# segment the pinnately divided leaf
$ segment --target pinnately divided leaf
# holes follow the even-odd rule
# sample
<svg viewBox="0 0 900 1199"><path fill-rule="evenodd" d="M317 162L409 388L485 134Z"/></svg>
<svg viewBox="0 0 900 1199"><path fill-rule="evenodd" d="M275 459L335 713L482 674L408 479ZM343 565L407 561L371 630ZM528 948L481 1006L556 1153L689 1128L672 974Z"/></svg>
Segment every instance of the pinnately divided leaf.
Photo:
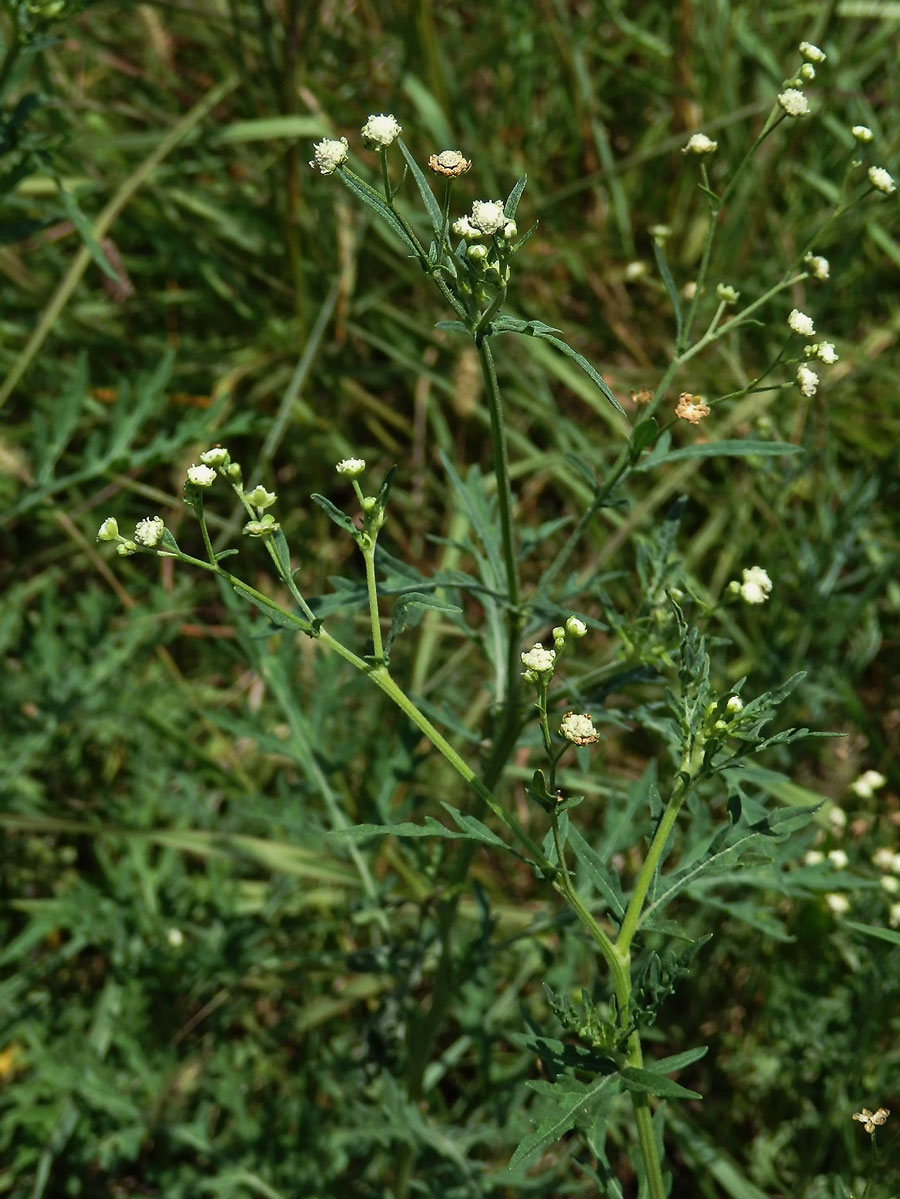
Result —
<svg viewBox="0 0 900 1199"><path fill-rule="evenodd" d="M621 1089L622 1081L619 1075L607 1074L594 1079L589 1083L583 1083L570 1077L561 1077L552 1083L541 1080L530 1080L527 1085L532 1089L554 1100L556 1104L544 1116L538 1127L519 1144L509 1163L509 1171L527 1167L548 1148L574 1127L588 1119L594 1106L602 1100Z"/></svg>

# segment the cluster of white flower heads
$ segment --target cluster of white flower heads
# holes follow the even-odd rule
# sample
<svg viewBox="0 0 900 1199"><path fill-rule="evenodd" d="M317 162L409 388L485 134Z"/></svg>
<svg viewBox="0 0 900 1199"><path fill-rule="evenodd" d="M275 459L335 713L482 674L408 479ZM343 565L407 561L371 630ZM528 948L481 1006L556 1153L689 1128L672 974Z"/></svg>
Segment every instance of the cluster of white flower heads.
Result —
<svg viewBox="0 0 900 1199"><path fill-rule="evenodd" d="M344 459L337 463L335 469L338 474L352 478L356 478L364 471L366 464L364 459L352 457Z"/></svg>
<svg viewBox="0 0 900 1199"><path fill-rule="evenodd" d="M742 570L742 581L739 587L739 593L744 602L756 605L764 603L768 598L773 586L771 579L765 569L757 566Z"/></svg>
<svg viewBox="0 0 900 1199"><path fill-rule="evenodd" d="M887 779L879 772L871 769L864 772L850 784L850 790L858 797L864 799L871 799L877 790L886 785ZM900 854L897 859L900 861Z"/></svg>
<svg viewBox="0 0 900 1199"><path fill-rule="evenodd" d="M867 172L867 176L872 187L881 192L888 195L892 194L896 189L896 185L892 176L885 168L878 166L871 166Z"/></svg>
<svg viewBox="0 0 900 1199"><path fill-rule="evenodd" d="M805 336L812 336L815 332L814 323L811 317L794 307L791 311L787 319L788 326L795 333Z"/></svg>
<svg viewBox="0 0 900 1199"><path fill-rule="evenodd" d="M322 175L330 175L347 160L349 152L348 143L346 137L342 137L338 140L332 139L326 139L314 144L314 159L309 162L310 167L319 170Z"/></svg>
<svg viewBox="0 0 900 1199"><path fill-rule="evenodd" d="M368 148L385 148L391 145L401 133L402 127L392 114L374 114L369 116L361 131L364 141Z"/></svg>
<svg viewBox="0 0 900 1199"><path fill-rule="evenodd" d="M777 96L779 105L789 117L801 117L809 114L809 104L806 95L801 91L795 88L789 88Z"/></svg>
<svg viewBox="0 0 900 1199"><path fill-rule="evenodd" d="M686 144L682 149L682 153L688 154L703 155L713 153L717 148L718 142L710 138L705 133L699 132L692 135Z"/></svg>
<svg viewBox="0 0 900 1199"><path fill-rule="evenodd" d="M537 643L529 650L521 653L521 660L526 669L526 678L529 671L537 675L549 674L553 671L556 659L556 651L545 649L541 643Z"/></svg>

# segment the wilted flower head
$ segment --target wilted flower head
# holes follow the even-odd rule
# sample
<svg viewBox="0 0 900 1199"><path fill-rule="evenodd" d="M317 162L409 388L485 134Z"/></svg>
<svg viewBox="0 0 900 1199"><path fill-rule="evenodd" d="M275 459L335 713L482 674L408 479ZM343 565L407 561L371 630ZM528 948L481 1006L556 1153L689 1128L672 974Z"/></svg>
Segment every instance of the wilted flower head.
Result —
<svg viewBox="0 0 900 1199"><path fill-rule="evenodd" d="M778 102L787 115L791 117L807 116L809 112L809 106L807 98L803 92L794 88L789 88L777 96Z"/></svg>
<svg viewBox="0 0 900 1199"><path fill-rule="evenodd" d="M507 220L502 201L485 201L477 200L473 202L470 223L484 235L492 235L503 229Z"/></svg>
<svg viewBox="0 0 900 1199"><path fill-rule="evenodd" d="M326 138L314 145L314 160L309 161L309 166L317 169L324 175L328 175L334 172L348 157L348 141L343 137L338 140Z"/></svg>
<svg viewBox="0 0 900 1199"><path fill-rule="evenodd" d="M471 160L466 159L459 150L445 150L437 154L432 154L429 158L427 164L430 170L437 174L450 178L454 178L468 171L472 164Z"/></svg>
<svg viewBox="0 0 900 1199"><path fill-rule="evenodd" d="M811 275L818 280L826 280L829 278L830 270L829 262L825 257L814 255L810 253L805 255L804 262L808 268Z"/></svg>
<svg viewBox="0 0 900 1199"><path fill-rule="evenodd" d="M556 658L555 651L545 649L541 643L537 643L529 650L521 653L521 660L527 671L533 672L537 675L550 673L553 669Z"/></svg>
<svg viewBox="0 0 900 1199"><path fill-rule="evenodd" d="M577 714L569 711L562 719L559 731L564 738L574 744L582 746L596 742L600 739L600 733L595 727L591 716L586 714Z"/></svg>
<svg viewBox="0 0 900 1199"><path fill-rule="evenodd" d="M856 140L862 143L866 143L873 140L874 135L872 131L869 127L862 125L854 125L851 129L851 133Z"/></svg>
<svg viewBox="0 0 900 1199"><path fill-rule="evenodd" d="M787 318L787 322L792 332L805 336L812 336L815 332L813 320L807 315L794 307Z"/></svg>
<svg viewBox="0 0 900 1199"><path fill-rule="evenodd" d="M163 520L158 516L146 518L137 523L134 535L134 541L143 546L150 548L156 546L161 539L165 528Z"/></svg>
<svg viewBox="0 0 900 1199"><path fill-rule="evenodd" d="M679 396L679 400L675 410L677 417L695 425L710 414L710 408L700 396L684 392Z"/></svg>
<svg viewBox="0 0 900 1199"><path fill-rule="evenodd" d="M361 131L366 146L370 149L386 147L390 146L403 129L392 114L379 114L369 116Z"/></svg>
<svg viewBox="0 0 900 1199"><path fill-rule="evenodd" d="M682 149L682 153L691 153L697 155L704 155L714 152L717 148L717 141L713 140L703 133L696 133L691 136L686 144Z"/></svg>
<svg viewBox="0 0 900 1199"><path fill-rule="evenodd" d="M880 1107L874 1113L863 1107L860 1112L852 1114L852 1119L863 1124L866 1133L872 1134L876 1127L883 1125L890 1114L890 1109ZM891 924L894 925L900 921L893 919L895 912L900 916L900 905L895 905L891 909Z"/></svg>
<svg viewBox="0 0 900 1199"><path fill-rule="evenodd" d="M810 62L815 63L821 63L826 61L826 54L817 46L807 41L802 41L799 46L800 54Z"/></svg>
<svg viewBox="0 0 900 1199"><path fill-rule="evenodd" d="M885 168L877 166L871 166L867 173L868 178L872 186L877 190L885 194L891 194L896 190L896 186L892 176Z"/></svg>
<svg viewBox="0 0 900 1199"><path fill-rule="evenodd" d="M217 476L216 471L212 468L204 464L198 465L195 464L187 469L187 481L197 487L204 488L211 486Z"/></svg>
<svg viewBox="0 0 900 1199"><path fill-rule="evenodd" d="M739 590L742 599L746 602L752 604L761 604L766 601L772 589L772 582L765 569L756 566L742 570L742 580Z"/></svg>
<svg viewBox="0 0 900 1199"><path fill-rule="evenodd" d="M809 367L805 365L799 365L797 372L797 384L802 394L807 397L812 397L816 393L819 383L819 377L817 373Z"/></svg>

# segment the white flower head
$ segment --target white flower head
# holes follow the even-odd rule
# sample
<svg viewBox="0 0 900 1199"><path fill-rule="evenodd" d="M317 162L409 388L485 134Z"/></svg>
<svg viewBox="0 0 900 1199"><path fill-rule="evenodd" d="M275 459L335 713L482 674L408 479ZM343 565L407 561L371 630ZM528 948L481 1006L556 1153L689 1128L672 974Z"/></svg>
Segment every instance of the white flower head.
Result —
<svg viewBox="0 0 900 1199"><path fill-rule="evenodd" d="M815 352L820 361L827 365L833 365L840 359L836 352L834 344L829 342L822 342L817 344Z"/></svg>
<svg viewBox="0 0 900 1199"><path fill-rule="evenodd" d="M369 149L385 148L391 145L401 132L402 128L394 116L390 114L378 114L369 116L361 131L365 143Z"/></svg>
<svg viewBox="0 0 900 1199"><path fill-rule="evenodd" d="M487 236L498 233L505 227L507 219L502 201L487 201L477 200L473 202L470 223L481 233Z"/></svg>
<svg viewBox="0 0 900 1199"><path fill-rule="evenodd" d="M889 895L896 895L900 889L900 879L891 874L881 876L879 881L882 889Z"/></svg>
<svg viewBox="0 0 900 1199"><path fill-rule="evenodd" d="M799 46L799 52L808 62L821 64L826 61L826 54L817 46L807 41L802 41Z"/></svg>
<svg viewBox="0 0 900 1199"><path fill-rule="evenodd" d="M851 129L851 133L856 140L862 143L867 143L873 140L874 135L871 129L864 125L854 125Z"/></svg>
<svg viewBox="0 0 900 1199"><path fill-rule="evenodd" d="M158 516L146 518L137 523L134 535L134 541L143 546L151 548L157 545L162 538L165 528L163 520Z"/></svg>
<svg viewBox="0 0 900 1199"><path fill-rule="evenodd" d="M885 871L893 871L895 859L897 856L893 850L888 847L884 846L879 848L873 853L872 858L873 865L880 870Z"/></svg>
<svg viewBox="0 0 900 1199"><path fill-rule="evenodd" d="M825 902L829 909L834 915L839 916L845 914L849 911L850 905L848 899L843 894L832 892L825 895Z"/></svg>
<svg viewBox="0 0 900 1199"><path fill-rule="evenodd" d="M548 674L553 671L556 658L555 650L546 650L541 643L537 643L529 650L521 653L521 660L527 671L533 672L537 675Z"/></svg>
<svg viewBox="0 0 900 1199"><path fill-rule="evenodd" d="M716 293L717 297L722 303L730 305L736 303L739 298L740 294L733 286L723 283L719 283L716 288Z"/></svg>
<svg viewBox="0 0 900 1199"><path fill-rule="evenodd" d="M777 96L778 102L787 115L791 117L799 117L808 115L809 111L808 99L803 92L795 88L789 88Z"/></svg>
<svg viewBox="0 0 900 1199"><path fill-rule="evenodd" d="M476 240L482 236L482 232L472 224L467 216L462 216L453 222L451 227L453 232L458 236L470 241Z"/></svg>
<svg viewBox="0 0 900 1199"><path fill-rule="evenodd" d="M880 772L873 770L867 770L850 784L850 790L861 799L869 799L873 797L876 791L885 785L887 780Z"/></svg>
<svg viewBox="0 0 900 1199"><path fill-rule="evenodd" d="M215 468L225 465L229 460L230 456L228 450L222 446L218 446L205 451L200 454L200 460L202 464Z"/></svg>
<svg viewBox="0 0 900 1199"><path fill-rule="evenodd" d="M743 709L743 702L738 695L732 695L728 700L726 704L726 711L733 714L740 713Z"/></svg>
<svg viewBox="0 0 900 1199"><path fill-rule="evenodd" d="M184 936L181 930L176 927L170 927L167 931L166 935L169 945L174 948L180 948L184 942Z"/></svg>
<svg viewBox="0 0 900 1199"><path fill-rule="evenodd" d="M847 816L843 809L833 803L827 813L827 819L830 826L835 835L840 835L847 823Z"/></svg>
<svg viewBox="0 0 900 1199"><path fill-rule="evenodd" d="M195 464L187 469L187 481L191 484L197 487L204 488L210 487L217 477L216 470L204 464L199 465Z"/></svg>
<svg viewBox="0 0 900 1199"><path fill-rule="evenodd" d="M804 262L808 268L811 276L818 280L823 281L829 278L830 270L830 266L828 261L825 257L816 255L810 253L805 255Z"/></svg>
<svg viewBox="0 0 900 1199"><path fill-rule="evenodd" d="M137 551L137 544L132 540L123 540L117 545L116 550L117 554L124 557L127 556L131 556Z"/></svg>
<svg viewBox="0 0 900 1199"><path fill-rule="evenodd" d="M697 155L703 155L713 153L717 148L717 142L701 132L692 135L686 144L682 149L682 153L689 153Z"/></svg>
<svg viewBox="0 0 900 1199"><path fill-rule="evenodd" d="M802 81L807 82L812 82L816 76L816 72L814 67L811 63L807 62L800 67L799 75Z"/></svg>
<svg viewBox="0 0 900 1199"><path fill-rule="evenodd" d="M514 240L517 236L518 232L517 223L513 220L507 220L504 225L502 235L506 241Z"/></svg>
<svg viewBox="0 0 900 1199"><path fill-rule="evenodd" d="M800 365L797 371L797 380L798 386L802 394L807 397L812 397L816 393L819 383L819 377L817 373L808 366Z"/></svg>
<svg viewBox="0 0 900 1199"><path fill-rule="evenodd" d="M821 851L815 850L809 850L804 857L804 864L811 866L820 865L824 860L824 855Z"/></svg>
<svg viewBox="0 0 900 1199"><path fill-rule="evenodd" d="M571 743L582 746L597 742L600 738L600 733L595 727L591 716L586 714L577 714L569 711L562 719L559 731L562 736Z"/></svg>
<svg viewBox="0 0 900 1199"><path fill-rule="evenodd" d="M815 333L814 322L808 315L795 308L791 310L787 320L789 327L793 332L805 336L811 336Z"/></svg>
<svg viewBox="0 0 900 1199"><path fill-rule="evenodd" d="M848 866L849 860L847 853L841 849L833 849L828 854L828 859L836 869L844 869Z"/></svg>
<svg viewBox="0 0 900 1199"><path fill-rule="evenodd" d="M566 621L565 628L567 633L576 638L582 638L588 633L587 625L575 615L571 615Z"/></svg>
<svg viewBox="0 0 900 1199"><path fill-rule="evenodd" d="M267 490L263 485L259 484L250 491L245 493L245 497L249 503L258 508L264 509L271 506L275 502L277 498L276 494Z"/></svg>
<svg viewBox="0 0 900 1199"><path fill-rule="evenodd" d="M740 597L747 603L752 604L762 604L767 600L772 588L772 582L766 570L757 566L742 569L742 581L739 588Z"/></svg>
<svg viewBox="0 0 900 1199"><path fill-rule="evenodd" d="M351 457L343 460L337 463L335 468L337 473L352 478L356 478L364 471L366 464L364 459Z"/></svg>
<svg viewBox="0 0 900 1199"><path fill-rule="evenodd" d="M332 173L346 161L349 152L347 139L343 137L338 140L326 138L319 142L314 144L314 159L309 162L310 167L319 170L321 174L328 175Z"/></svg>
<svg viewBox="0 0 900 1199"><path fill-rule="evenodd" d="M900 926L900 903L894 903L889 910L889 922L892 927L896 927Z"/></svg>
<svg viewBox="0 0 900 1199"><path fill-rule="evenodd" d="M877 190L887 195L891 194L896 190L896 186L892 176L885 168L877 166L871 166L867 172L867 176L872 186Z"/></svg>
<svg viewBox="0 0 900 1199"><path fill-rule="evenodd" d="M119 535L117 520L113 517L108 517L102 523L98 531L97 536L97 541L113 541L117 539Z"/></svg>

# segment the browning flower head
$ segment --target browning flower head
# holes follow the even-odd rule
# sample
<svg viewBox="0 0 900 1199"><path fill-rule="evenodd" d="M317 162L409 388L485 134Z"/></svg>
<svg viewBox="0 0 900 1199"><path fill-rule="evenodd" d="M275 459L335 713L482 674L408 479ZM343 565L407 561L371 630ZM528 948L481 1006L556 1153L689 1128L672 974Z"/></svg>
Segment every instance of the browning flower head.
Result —
<svg viewBox="0 0 900 1199"><path fill-rule="evenodd" d="M710 414L710 408L703 400L701 396L693 395L684 391L680 396L675 412L677 417L695 425Z"/></svg>
<svg viewBox="0 0 900 1199"><path fill-rule="evenodd" d="M643 388L631 392L631 398L632 402L639 406L649 404L653 398L653 392L648 388Z"/></svg>
<svg viewBox="0 0 900 1199"><path fill-rule="evenodd" d="M439 175L449 178L455 178L467 172L472 166L471 160L466 159L459 150L445 150L437 154L432 154L429 158L427 164L430 170Z"/></svg>
<svg viewBox="0 0 900 1199"><path fill-rule="evenodd" d="M564 738L575 745L584 746L600 740L600 733L595 727L591 716L586 714L579 714L570 711L562 719L559 731Z"/></svg>
<svg viewBox="0 0 900 1199"><path fill-rule="evenodd" d="M890 1113L890 1109L883 1107L879 1107L874 1113L863 1107L860 1111L852 1114L852 1119L863 1124L866 1133L872 1134L876 1127L884 1125Z"/></svg>

